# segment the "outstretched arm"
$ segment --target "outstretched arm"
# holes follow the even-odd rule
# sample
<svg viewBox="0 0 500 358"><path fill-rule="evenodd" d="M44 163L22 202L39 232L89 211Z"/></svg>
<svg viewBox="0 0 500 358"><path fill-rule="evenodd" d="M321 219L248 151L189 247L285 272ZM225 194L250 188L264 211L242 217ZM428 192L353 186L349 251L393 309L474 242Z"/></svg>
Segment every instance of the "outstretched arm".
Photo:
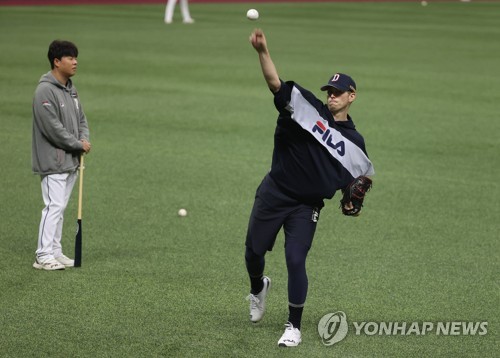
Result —
<svg viewBox="0 0 500 358"><path fill-rule="evenodd" d="M265 35L261 29L255 29L252 33L250 37L250 41L252 45L258 53L262 71L268 86L273 93L277 92L281 86L281 82L275 66L270 56Z"/></svg>

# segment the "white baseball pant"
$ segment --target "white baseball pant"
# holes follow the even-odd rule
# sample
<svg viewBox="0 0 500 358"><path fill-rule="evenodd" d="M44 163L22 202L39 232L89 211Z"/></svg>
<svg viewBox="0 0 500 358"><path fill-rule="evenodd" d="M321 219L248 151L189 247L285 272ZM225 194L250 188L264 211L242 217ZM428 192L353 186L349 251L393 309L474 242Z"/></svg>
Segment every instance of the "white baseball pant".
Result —
<svg viewBox="0 0 500 358"><path fill-rule="evenodd" d="M175 6L177 2L177 0L168 0L165 12L165 22L167 23L171 23L173 19L173 17ZM188 4L188 0L180 0L180 5L182 16L184 21L191 21L192 19L189 10Z"/></svg>
<svg viewBox="0 0 500 358"><path fill-rule="evenodd" d="M37 259L40 263L45 261L63 255L61 243L64 217L64 213L70 198L75 183L78 176L78 171L69 173L53 174L42 176L41 181L42 194L45 206L42 212L38 238L38 246L36 252Z"/></svg>

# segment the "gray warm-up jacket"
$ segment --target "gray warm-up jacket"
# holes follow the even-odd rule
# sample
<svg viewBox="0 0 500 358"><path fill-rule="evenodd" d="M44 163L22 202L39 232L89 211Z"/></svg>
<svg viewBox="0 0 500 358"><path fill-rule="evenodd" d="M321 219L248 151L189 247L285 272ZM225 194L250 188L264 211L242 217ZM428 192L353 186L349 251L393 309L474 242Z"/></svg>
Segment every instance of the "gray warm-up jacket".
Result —
<svg viewBox="0 0 500 358"><path fill-rule="evenodd" d="M75 171L79 165L79 156L83 149L81 139L89 140L89 132L87 120L79 100L77 90L69 79L66 87L58 82L50 71L42 76L35 92L33 102L32 162L33 173L43 175Z"/></svg>

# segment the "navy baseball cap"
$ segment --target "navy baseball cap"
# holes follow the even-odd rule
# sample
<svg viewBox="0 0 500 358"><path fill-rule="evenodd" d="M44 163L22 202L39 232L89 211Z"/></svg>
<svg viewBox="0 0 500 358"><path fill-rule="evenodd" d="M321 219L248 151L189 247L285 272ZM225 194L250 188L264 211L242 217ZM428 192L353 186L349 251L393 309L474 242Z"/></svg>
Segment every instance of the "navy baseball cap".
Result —
<svg viewBox="0 0 500 358"><path fill-rule="evenodd" d="M353 79L349 76L345 74L339 73L335 73L330 79L327 84L321 87L321 90L324 91L328 90L331 86L345 92L348 91L355 92L356 90L356 85Z"/></svg>

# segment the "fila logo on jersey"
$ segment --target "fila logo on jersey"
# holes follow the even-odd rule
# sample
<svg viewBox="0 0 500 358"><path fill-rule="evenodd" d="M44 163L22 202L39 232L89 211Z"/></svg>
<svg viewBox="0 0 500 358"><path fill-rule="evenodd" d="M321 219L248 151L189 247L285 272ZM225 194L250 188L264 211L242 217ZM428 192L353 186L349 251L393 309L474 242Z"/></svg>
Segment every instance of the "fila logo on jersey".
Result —
<svg viewBox="0 0 500 358"><path fill-rule="evenodd" d="M344 141L340 141L337 143L333 143L332 139L333 137L331 134L330 129L327 129L324 124L320 121L317 121L312 130L313 134L314 132L318 132L323 135L322 136L321 138L323 142L324 142L330 147L337 151L337 152L340 156L344 156L345 154L345 145Z"/></svg>

